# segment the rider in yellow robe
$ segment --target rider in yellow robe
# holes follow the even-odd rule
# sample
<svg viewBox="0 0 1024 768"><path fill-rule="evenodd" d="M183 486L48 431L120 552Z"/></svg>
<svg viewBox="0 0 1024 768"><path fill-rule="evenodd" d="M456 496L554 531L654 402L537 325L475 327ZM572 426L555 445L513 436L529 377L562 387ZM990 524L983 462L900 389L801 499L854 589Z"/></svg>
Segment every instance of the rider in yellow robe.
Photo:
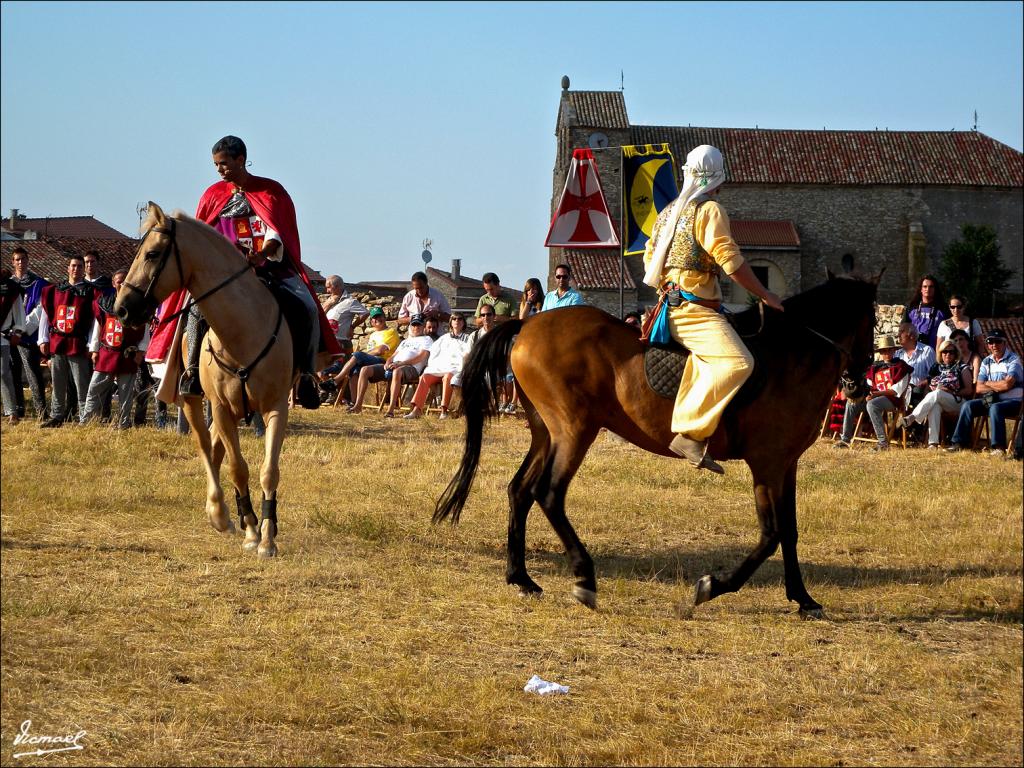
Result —
<svg viewBox="0 0 1024 768"><path fill-rule="evenodd" d="M706 454L707 440L715 431L725 408L752 372L753 358L734 329L720 312L722 295L718 277L719 269L770 307L782 311L781 299L764 287L744 260L731 234L727 212L715 199L725 178L723 158L719 149L703 144L689 153L684 167L684 186L678 198L658 215L645 251L645 283L663 291L670 283L681 292L682 303L669 309L669 327L672 337L690 350L673 411L672 430L676 435L669 447L676 454L687 458L692 465L722 474L722 468Z"/></svg>

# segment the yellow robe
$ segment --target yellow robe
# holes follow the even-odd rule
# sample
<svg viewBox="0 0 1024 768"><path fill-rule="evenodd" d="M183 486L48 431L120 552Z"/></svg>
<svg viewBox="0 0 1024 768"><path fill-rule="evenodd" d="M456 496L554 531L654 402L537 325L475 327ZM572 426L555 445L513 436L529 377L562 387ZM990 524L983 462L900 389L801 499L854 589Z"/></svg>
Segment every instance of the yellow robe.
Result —
<svg viewBox="0 0 1024 768"><path fill-rule="evenodd" d="M691 351L684 369L673 412L672 431L697 440L705 440L713 434L725 408L752 372L753 358L738 335L720 313L698 304L688 302L669 310L669 326L672 337ZM745 262L731 234L727 213L718 202L706 201L693 214L680 216L660 282L674 281L682 290L704 299L721 300L722 295L717 273L711 269L688 269L681 266L702 259L711 267L708 257L727 274L733 274ZM650 263L657 238L670 210L670 205L658 216L644 254L645 267ZM706 255L693 253L693 244L702 248Z"/></svg>

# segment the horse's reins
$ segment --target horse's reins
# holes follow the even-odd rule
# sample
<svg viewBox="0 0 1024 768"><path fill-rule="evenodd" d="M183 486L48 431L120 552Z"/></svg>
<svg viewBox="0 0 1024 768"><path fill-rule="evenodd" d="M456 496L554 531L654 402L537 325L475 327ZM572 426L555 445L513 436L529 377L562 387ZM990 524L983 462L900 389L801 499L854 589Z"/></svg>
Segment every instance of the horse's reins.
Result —
<svg viewBox="0 0 1024 768"><path fill-rule="evenodd" d="M161 256L159 263L146 289L142 289L124 280L123 285L143 295L143 301L155 308L158 303L153 299L152 292L173 251L179 274L179 282L185 287L180 251L176 238L176 223L174 219L169 219L169 228L153 227L143 235L143 243L150 232L168 235L169 241ZM236 368L230 366L215 352L208 339L208 349L215 361L222 369L238 378L241 384L245 423L250 424L255 411L250 410L246 384L252 370L269 352L277 338L281 325L283 314L280 304L278 304L278 316L274 331L263 349L249 365ZM215 286L197 297L191 297L180 310L159 320L163 324L188 313L198 303L224 288L252 268L247 262L241 270L230 275Z"/></svg>

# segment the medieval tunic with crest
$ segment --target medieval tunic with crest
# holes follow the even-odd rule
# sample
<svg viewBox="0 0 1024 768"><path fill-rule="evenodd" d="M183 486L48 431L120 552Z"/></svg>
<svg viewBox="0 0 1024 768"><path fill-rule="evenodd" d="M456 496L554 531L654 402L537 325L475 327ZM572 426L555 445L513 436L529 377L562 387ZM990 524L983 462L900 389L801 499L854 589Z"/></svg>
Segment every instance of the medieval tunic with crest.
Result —
<svg viewBox="0 0 1024 768"><path fill-rule="evenodd" d="M116 375L134 374L139 369L133 349L145 351L145 343L149 335L148 324L139 328L123 326L112 311L113 295L108 295L94 302L96 319L89 347L98 354L93 371Z"/></svg>
<svg viewBox="0 0 1024 768"><path fill-rule="evenodd" d="M40 321L41 330L45 328L45 332L40 334L40 344L49 341L49 355L66 355L71 356L86 355L88 351L88 340L95 320L94 303L97 291L85 281L72 285L66 282L60 285L48 285L43 289L40 301L43 311Z"/></svg>

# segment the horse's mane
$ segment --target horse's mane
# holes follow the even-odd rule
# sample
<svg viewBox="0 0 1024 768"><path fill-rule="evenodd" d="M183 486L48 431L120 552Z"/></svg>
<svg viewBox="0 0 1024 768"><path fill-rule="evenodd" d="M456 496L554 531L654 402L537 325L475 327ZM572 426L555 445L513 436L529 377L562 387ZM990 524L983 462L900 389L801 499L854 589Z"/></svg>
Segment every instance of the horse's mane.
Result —
<svg viewBox="0 0 1024 768"><path fill-rule="evenodd" d="M203 235L220 249L226 252L235 252L234 248L225 237L211 226L193 217L180 209L175 209L166 217L195 228L196 232ZM156 214L151 209L146 218L140 226L139 231L142 236L156 225Z"/></svg>

